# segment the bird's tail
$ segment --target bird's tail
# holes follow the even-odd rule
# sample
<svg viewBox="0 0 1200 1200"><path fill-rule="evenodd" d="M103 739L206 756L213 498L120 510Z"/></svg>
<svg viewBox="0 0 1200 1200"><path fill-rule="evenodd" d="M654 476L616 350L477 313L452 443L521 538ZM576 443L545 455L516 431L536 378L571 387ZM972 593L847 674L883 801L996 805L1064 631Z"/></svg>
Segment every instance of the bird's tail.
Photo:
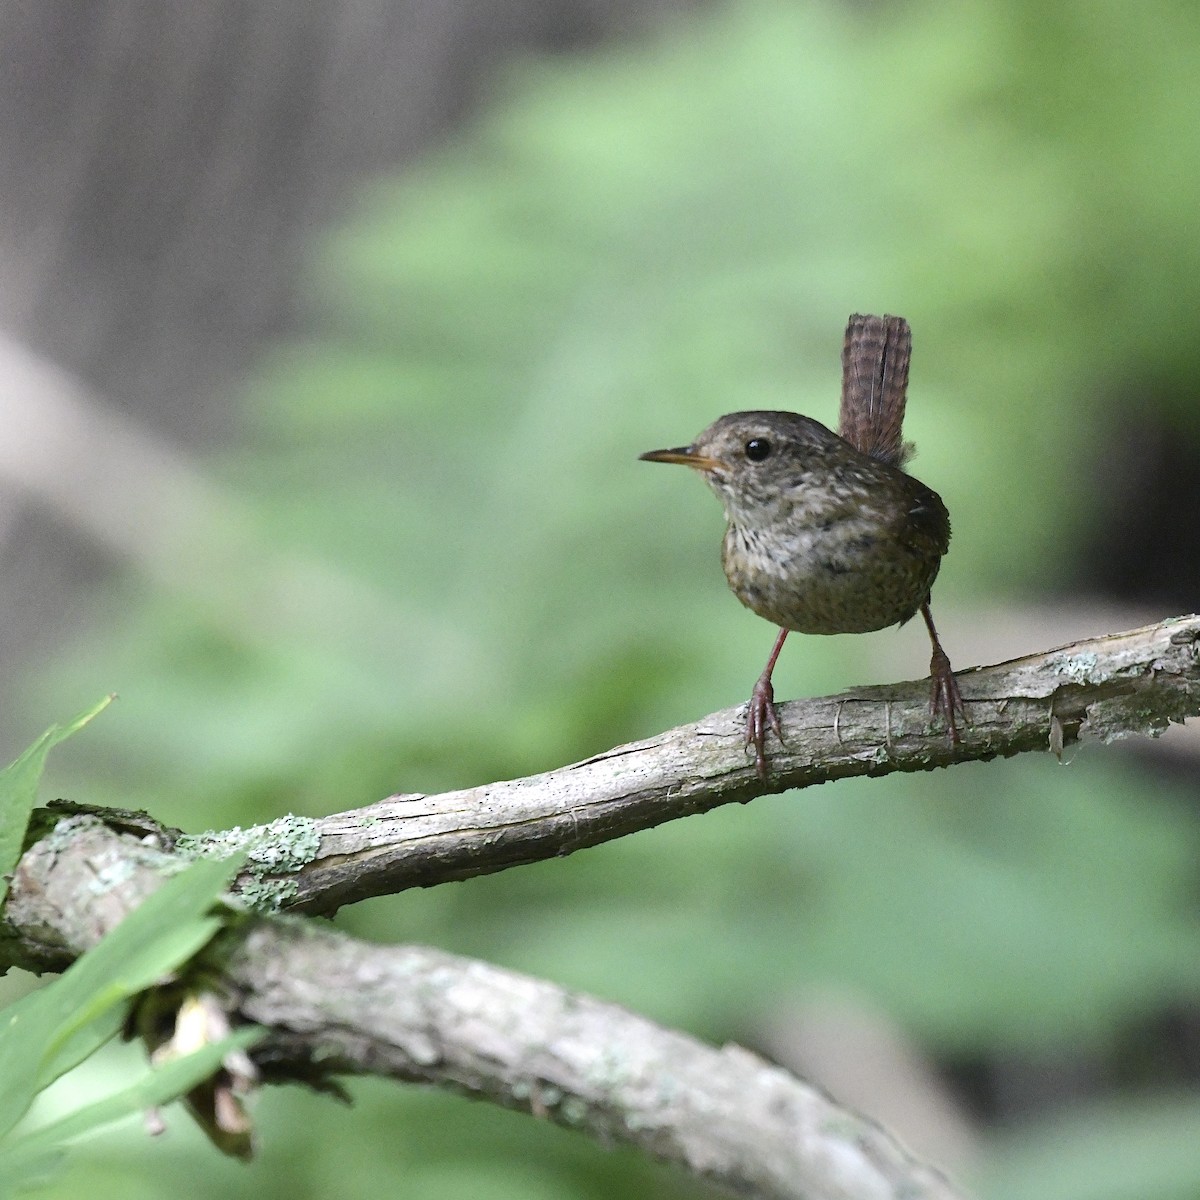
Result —
<svg viewBox="0 0 1200 1200"><path fill-rule="evenodd" d="M855 314L849 318L843 350L843 380L838 432L840 436L861 451L890 465L900 467L913 455L913 445L902 440L902 432L911 348L911 331L907 321L899 317Z"/></svg>

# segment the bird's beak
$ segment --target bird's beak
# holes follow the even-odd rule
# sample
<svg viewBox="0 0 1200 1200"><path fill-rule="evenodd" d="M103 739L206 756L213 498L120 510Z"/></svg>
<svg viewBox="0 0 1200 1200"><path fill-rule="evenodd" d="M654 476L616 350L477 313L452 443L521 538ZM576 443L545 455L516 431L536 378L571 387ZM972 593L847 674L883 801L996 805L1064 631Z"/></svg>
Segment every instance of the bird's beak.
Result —
<svg viewBox="0 0 1200 1200"><path fill-rule="evenodd" d="M686 465L699 470L706 471L719 468L723 465L720 461L708 456L696 453L691 446L672 449L665 449L646 452L640 455L639 459L643 461L658 462Z"/></svg>

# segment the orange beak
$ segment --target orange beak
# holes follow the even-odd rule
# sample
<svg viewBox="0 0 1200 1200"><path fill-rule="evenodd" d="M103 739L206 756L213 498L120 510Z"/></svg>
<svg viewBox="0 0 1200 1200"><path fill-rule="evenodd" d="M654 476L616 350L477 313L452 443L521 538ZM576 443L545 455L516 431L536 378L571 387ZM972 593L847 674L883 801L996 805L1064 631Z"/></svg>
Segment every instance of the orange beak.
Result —
<svg viewBox="0 0 1200 1200"><path fill-rule="evenodd" d="M644 453L639 456L639 460L646 461L679 464L706 471L720 468L723 464L719 460L695 453L692 447L680 447L682 448L656 450Z"/></svg>

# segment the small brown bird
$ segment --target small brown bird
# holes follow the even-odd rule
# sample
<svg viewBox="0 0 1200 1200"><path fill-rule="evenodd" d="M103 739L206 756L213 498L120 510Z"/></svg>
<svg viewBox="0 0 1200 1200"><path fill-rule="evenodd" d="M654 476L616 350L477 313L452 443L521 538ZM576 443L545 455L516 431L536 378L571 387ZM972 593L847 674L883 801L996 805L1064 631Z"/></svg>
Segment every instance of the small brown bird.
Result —
<svg viewBox="0 0 1200 1200"><path fill-rule="evenodd" d="M929 607L930 590L950 541L949 513L937 493L901 469L914 450L901 439L911 347L911 329L901 317L851 316L845 337L839 435L807 416L781 411L738 412L719 418L686 447L646 452L642 460L682 464L697 469L722 502L728 522L722 548L722 563L731 589L744 605L781 628L748 705L746 744L754 747L758 775L766 775L764 741L768 727L783 741L770 678L788 632L831 634L867 632L906 622L920 610L933 644L931 713L944 719L951 741L958 742L957 718L963 715L962 701L950 663L939 642Z"/></svg>

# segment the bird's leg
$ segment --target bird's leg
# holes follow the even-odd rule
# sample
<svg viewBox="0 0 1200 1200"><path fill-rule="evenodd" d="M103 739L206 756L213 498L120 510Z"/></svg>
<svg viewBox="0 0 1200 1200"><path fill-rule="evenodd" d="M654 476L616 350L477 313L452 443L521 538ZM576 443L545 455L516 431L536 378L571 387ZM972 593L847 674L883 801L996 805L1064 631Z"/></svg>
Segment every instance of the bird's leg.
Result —
<svg viewBox="0 0 1200 1200"><path fill-rule="evenodd" d="M932 617L928 599L922 603L920 611L927 627L933 648L930 667L932 684L931 703L931 713L935 718L941 716L945 721L947 732L953 744L959 744L958 719L966 720L965 710L958 685L949 660L940 643Z"/></svg>
<svg viewBox="0 0 1200 1200"><path fill-rule="evenodd" d="M774 701L773 687L771 679L775 665L789 631L781 627L765 667L754 687L747 708L747 719L745 737L745 745L754 747L757 773L760 779L766 778L766 762L764 744L767 728L772 729L783 745L783 734Z"/></svg>

